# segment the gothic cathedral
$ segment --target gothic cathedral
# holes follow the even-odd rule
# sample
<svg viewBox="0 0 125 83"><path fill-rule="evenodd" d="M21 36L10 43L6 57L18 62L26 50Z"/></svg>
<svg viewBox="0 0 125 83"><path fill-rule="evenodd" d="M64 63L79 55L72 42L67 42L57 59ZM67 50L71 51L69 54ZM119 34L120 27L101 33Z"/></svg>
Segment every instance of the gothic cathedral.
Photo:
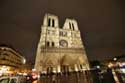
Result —
<svg viewBox="0 0 125 83"><path fill-rule="evenodd" d="M43 25L41 27L41 34L37 49L36 59L35 64L35 68L36 70L41 72L46 73L46 72L51 70L52 72L57 73L65 71L70 71L68 72L77 71L88 70L89 68L89 64L84 47L82 43L82 38L81 40L80 32L78 28L77 21L75 19L71 19L67 18L65 21L64 25L61 29L59 26L59 21L57 16L51 14L47 14L44 16Z"/></svg>

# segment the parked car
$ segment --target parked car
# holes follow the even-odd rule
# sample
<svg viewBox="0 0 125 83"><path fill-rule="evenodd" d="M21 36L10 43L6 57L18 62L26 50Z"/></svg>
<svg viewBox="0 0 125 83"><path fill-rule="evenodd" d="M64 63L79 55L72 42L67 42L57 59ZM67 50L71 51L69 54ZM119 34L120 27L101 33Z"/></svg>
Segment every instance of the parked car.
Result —
<svg viewBox="0 0 125 83"><path fill-rule="evenodd" d="M22 76L15 76L13 77L1 77L0 79L0 83L26 83L26 78Z"/></svg>

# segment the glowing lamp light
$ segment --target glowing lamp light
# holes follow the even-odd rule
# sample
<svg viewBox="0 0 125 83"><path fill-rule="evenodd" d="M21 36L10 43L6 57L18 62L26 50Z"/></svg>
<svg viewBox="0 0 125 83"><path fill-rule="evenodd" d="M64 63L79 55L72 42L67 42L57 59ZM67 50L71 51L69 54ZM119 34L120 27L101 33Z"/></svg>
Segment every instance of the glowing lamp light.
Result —
<svg viewBox="0 0 125 83"><path fill-rule="evenodd" d="M59 65L57 69L58 73L62 72L61 71L60 67Z"/></svg>
<svg viewBox="0 0 125 83"><path fill-rule="evenodd" d="M10 69L6 66L2 66L0 72L1 74L8 73L6 72Z"/></svg>
<svg viewBox="0 0 125 83"><path fill-rule="evenodd" d="M23 64L27 63L26 62L26 59L23 59Z"/></svg>
<svg viewBox="0 0 125 83"><path fill-rule="evenodd" d="M23 75L26 76L28 74L24 72Z"/></svg>
<svg viewBox="0 0 125 83"><path fill-rule="evenodd" d="M33 67L32 71L36 71L35 67L34 69Z"/></svg>
<svg viewBox="0 0 125 83"><path fill-rule="evenodd" d="M109 63L108 66L110 68L114 66L112 63Z"/></svg>
<svg viewBox="0 0 125 83"><path fill-rule="evenodd" d="M118 59L116 57L112 59L115 61Z"/></svg>
<svg viewBox="0 0 125 83"><path fill-rule="evenodd" d="M125 69L121 69L122 72L125 73Z"/></svg>
<svg viewBox="0 0 125 83"><path fill-rule="evenodd" d="M125 65L125 63L120 63L119 65L120 67L124 67Z"/></svg>
<svg viewBox="0 0 125 83"><path fill-rule="evenodd" d="M99 66L95 66L99 69L101 67Z"/></svg>

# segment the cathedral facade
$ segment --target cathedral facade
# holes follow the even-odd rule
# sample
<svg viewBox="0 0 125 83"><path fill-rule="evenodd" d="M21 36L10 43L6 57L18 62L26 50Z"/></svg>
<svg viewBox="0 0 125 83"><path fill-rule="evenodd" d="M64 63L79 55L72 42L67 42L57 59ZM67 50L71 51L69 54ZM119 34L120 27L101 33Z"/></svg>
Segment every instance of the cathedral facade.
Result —
<svg viewBox="0 0 125 83"><path fill-rule="evenodd" d="M89 63L86 54L84 46L82 42L81 36L78 27L77 21L75 19L71 19L67 18L65 22L63 27L61 29L59 26L59 21L57 16L51 14L47 14L44 16L43 25L41 27L41 34L37 49L36 59L35 64L35 68L37 71L44 72L51 71L57 73L55 72L70 71L75 71L88 70L89 68Z"/></svg>

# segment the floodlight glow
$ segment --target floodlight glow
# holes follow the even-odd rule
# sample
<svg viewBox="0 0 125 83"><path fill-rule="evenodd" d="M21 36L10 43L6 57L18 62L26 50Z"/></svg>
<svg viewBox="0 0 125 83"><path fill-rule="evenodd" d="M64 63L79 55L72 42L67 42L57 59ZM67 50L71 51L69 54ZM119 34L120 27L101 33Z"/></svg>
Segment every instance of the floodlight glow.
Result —
<svg viewBox="0 0 125 83"><path fill-rule="evenodd" d="M27 63L26 62L26 59L23 58L23 64Z"/></svg>
<svg viewBox="0 0 125 83"><path fill-rule="evenodd" d="M116 59L118 58L113 58L114 61L118 60Z"/></svg>

